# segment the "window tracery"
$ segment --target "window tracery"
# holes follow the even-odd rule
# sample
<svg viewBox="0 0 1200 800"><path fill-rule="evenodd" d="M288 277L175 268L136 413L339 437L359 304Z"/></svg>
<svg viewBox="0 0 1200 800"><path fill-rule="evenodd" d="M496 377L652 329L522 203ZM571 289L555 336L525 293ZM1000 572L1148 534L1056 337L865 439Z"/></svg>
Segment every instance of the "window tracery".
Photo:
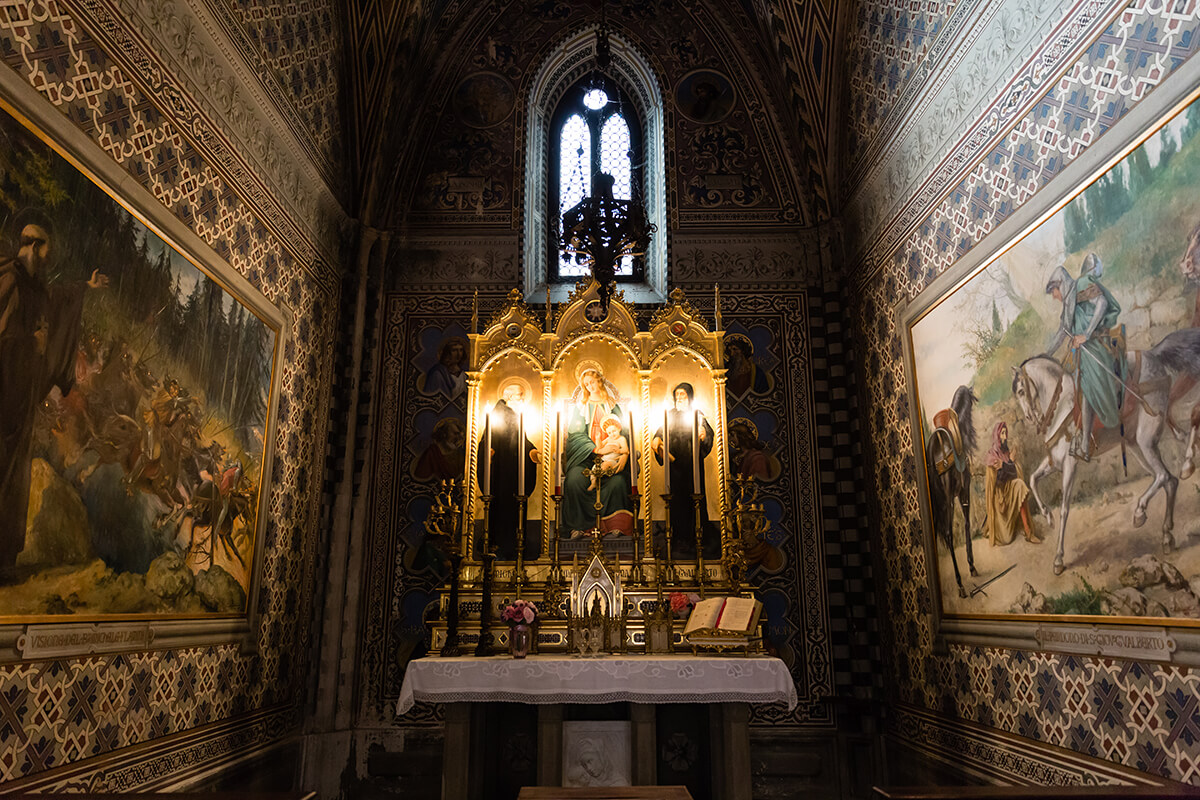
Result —
<svg viewBox="0 0 1200 800"><path fill-rule="evenodd" d="M649 220L661 232L644 256L623 259L617 271L626 300L636 302L661 302L665 299L667 251L662 97L652 69L634 48L614 34L612 62L603 74L596 71L594 29L579 31L548 56L530 87L525 156L523 278L526 300L544 302L548 291L554 302L563 302L578 279L590 273L587 267L560 257L559 248L562 214L591 193L592 173L606 172L614 177L613 196L618 199L642 200Z"/></svg>

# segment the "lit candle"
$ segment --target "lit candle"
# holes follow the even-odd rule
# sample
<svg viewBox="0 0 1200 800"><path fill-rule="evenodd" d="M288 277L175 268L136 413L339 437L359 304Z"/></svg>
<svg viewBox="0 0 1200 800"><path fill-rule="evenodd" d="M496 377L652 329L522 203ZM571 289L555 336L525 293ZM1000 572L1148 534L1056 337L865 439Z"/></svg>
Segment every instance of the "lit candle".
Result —
<svg viewBox="0 0 1200 800"><path fill-rule="evenodd" d="M482 492L485 496L490 494L490 475L491 439L490 410L485 412L485 424L484 447L481 457L482 461L481 468L483 476L482 488Z"/></svg>
<svg viewBox="0 0 1200 800"><path fill-rule="evenodd" d="M670 495L670 451L669 420L670 412L669 407L664 410L663 443L664 488L664 494Z"/></svg>
<svg viewBox="0 0 1200 800"><path fill-rule="evenodd" d="M636 447L633 420L633 413L631 408L629 414L629 430L628 434L629 448L629 459L632 463L636 456ZM630 478L632 485L632 491L635 495L637 491L636 477L631 463L630 470Z"/></svg>
<svg viewBox="0 0 1200 800"><path fill-rule="evenodd" d="M700 468L701 462L699 444L700 418L699 410L695 410L692 437L693 471L693 494L699 494L701 490L701 477Z"/></svg>
<svg viewBox="0 0 1200 800"><path fill-rule="evenodd" d="M519 496L524 496L525 492L525 454L524 449L525 435L523 411L518 413L519 419L519 433L517 445L517 488Z"/></svg>
<svg viewBox="0 0 1200 800"><path fill-rule="evenodd" d="M561 494L562 490L563 482L562 466L564 446L562 420L562 411L556 412L556 427L557 431L556 444L556 473L557 479L556 490L556 494Z"/></svg>

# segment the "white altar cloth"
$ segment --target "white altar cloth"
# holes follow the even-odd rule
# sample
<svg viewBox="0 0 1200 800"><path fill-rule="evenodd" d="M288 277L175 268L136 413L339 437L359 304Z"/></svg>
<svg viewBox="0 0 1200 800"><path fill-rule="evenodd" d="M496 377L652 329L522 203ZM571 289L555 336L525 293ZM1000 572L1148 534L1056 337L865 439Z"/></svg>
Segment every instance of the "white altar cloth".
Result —
<svg viewBox="0 0 1200 800"><path fill-rule="evenodd" d="M446 703L469 702L514 702L534 704L671 703L786 703L790 711L797 705L797 691L787 667L779 658L764 656L677 655L614 655L586 658L563 655L538 655L516 660L509 656L441 658L431 657L416 659L408 664L396 710L401 716L409 711L416 701Z"/></svg>

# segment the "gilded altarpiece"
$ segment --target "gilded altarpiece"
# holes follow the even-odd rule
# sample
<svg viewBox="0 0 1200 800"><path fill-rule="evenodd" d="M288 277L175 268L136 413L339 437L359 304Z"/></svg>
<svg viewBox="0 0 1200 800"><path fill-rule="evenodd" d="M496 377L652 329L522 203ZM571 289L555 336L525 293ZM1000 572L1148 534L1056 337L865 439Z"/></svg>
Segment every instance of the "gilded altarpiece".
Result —
<svg viewBox="0 0 1200 800"><path fill-rule="evenodd" d="M655 325L694 324L708 332L715 326L712 290L685 298L694 321L671 317L671 308L628 307L615 302L602 322L587 322L590 303L555 309L548 324L545 306L513 305L499 292L479 296L476 326L472 295L393 295L387 301L372 505L374 509L366 592L367 607L384 609L384 619L366 629L362 651L364 686L361 714L367 719L389 720L408 661L431 651L426 624L449 574L450 556L425 526L441 480L477 474L479 454L486 446L488 410L495 414L498 400L522 395L525 443L519 450L535 464L519 565L531 581L550 568L556 546L566 572L576 549L584 557L590 540L560 522L559 422L582 378L581 365L594 362L625 404L617 403L622 435L632 428L630 478L635 483L637 550L650 574L654 552L662 553L662 470L650 447L663 425L669 389L692 382L695 405L711 425L718 444L704 462L706 501L715 528L735 479L753 475L770 527L747 551L747 586L764 602L766 649L784 659L796 680L801 703L793 714L770 706L754 710L756 723L827 725L833 674L817 481L812 377L807 298L805 292L753 293L722 289L720 350L686 351L670 346L671 333L664 332L657 350L649 345ZM465 578L479 576L470 556L482 547L481 485L472 480L464 549ZM513 597L516 542L488 542L502 557L496 563L498 597ZM401 722L406 725L438 724L440 708L418 704ZM611 530L603 542L626 562L633 554L632 538ZM676 557L684 578L694 567L694 538ZM721 481L715 455L726 453L728 481ZM546 332L578 328L577 335L557 340ZM706 558L706 572L719 578L721 565ZM713 363L726 371L719 390Z"/></svg>

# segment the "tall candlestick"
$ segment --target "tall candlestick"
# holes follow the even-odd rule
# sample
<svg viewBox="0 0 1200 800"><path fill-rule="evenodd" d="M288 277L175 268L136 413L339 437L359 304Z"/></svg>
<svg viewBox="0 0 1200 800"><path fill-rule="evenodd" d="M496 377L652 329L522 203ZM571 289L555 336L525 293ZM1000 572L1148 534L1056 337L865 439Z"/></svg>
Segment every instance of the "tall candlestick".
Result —
<svg viewBox="0 0 1200 800"><path fill-rule="evenodd" d="M663 441L664 488L664 494L670 494L670 448L669 421L670 413L669 409L664 409Z"/></svg>
<svg viewBox="0 0 1200 800"><path fill-rule="evenodd" d="M517 449L517 487L518 495L523 497L525 494L525 454L524 449L525 435L523 411L518 413L519 423Z"/></svg>
<svg viewBox="0 0 1200 800"><path fill-rule="evenodd" d="M701 486L699 438L700 414L698 409L694 411L694 423L692 433L693 477L693 494L699 494L701 490Z"/></svg>
<svg viewBox="0 0 1200 800"><path fill-rule="evenodd" d="M563 484L563 478L562 467L564 447L562 419L562 411L556 412L556 426L557 431L556 442L556 456L555 460L557 481L556 486L556 493L561 493Z"/></svg>
<svg viewBox="0 0 1200 800"><path fill-rule="evenodd" d="M490 495L490 477L491 439L490 410L485 417L485 424L484 447L481 454L483 479L481 488L483 495Z"/></svg>

